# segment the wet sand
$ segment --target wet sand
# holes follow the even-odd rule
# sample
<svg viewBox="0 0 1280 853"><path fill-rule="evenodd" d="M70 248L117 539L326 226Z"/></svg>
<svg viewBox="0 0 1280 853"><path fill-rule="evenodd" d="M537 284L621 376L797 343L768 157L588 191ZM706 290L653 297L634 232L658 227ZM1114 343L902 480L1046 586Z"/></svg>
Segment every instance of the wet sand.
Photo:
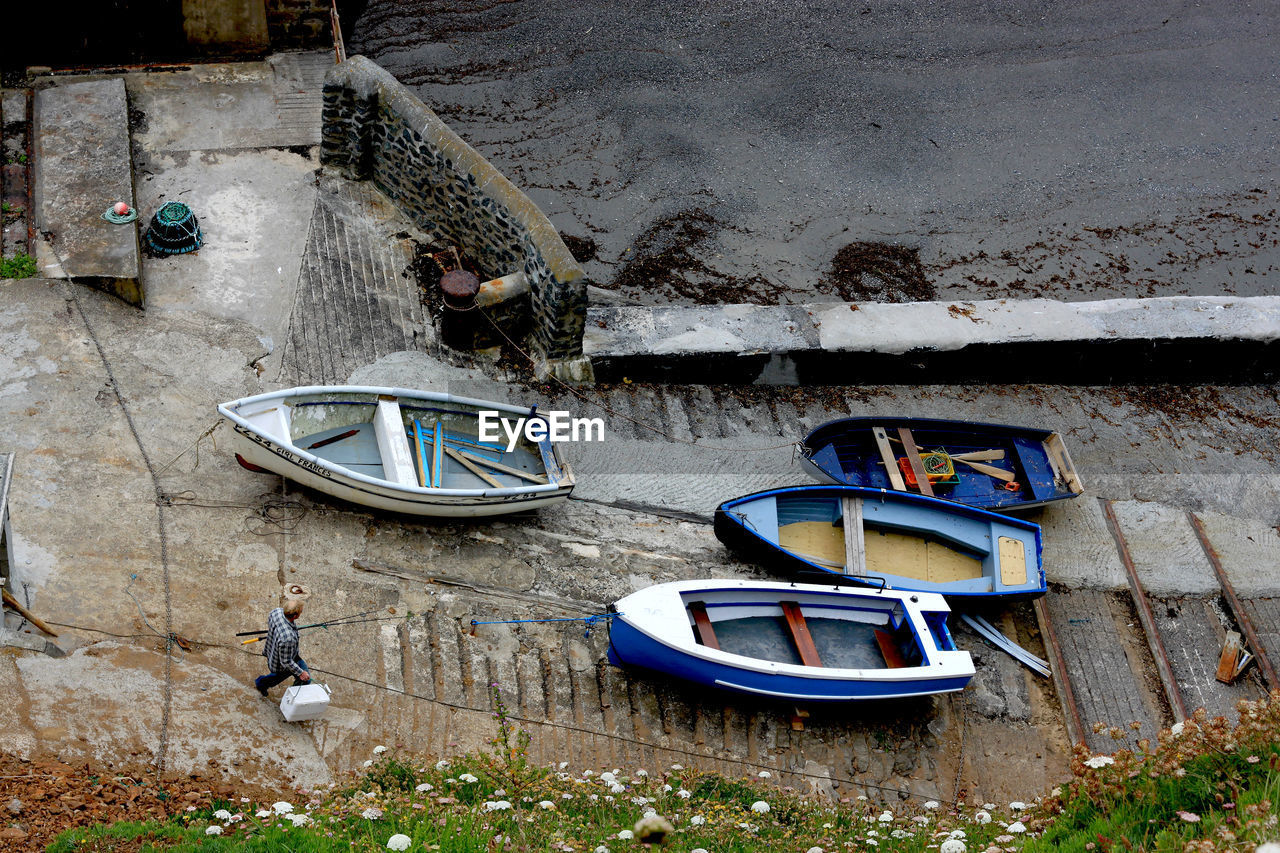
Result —
<svg viewBox="0 0 1280 853"><path fill-rule="evenodd" d="M1276 172L1280 82L1269 70L1280 43L1280 13L1233 2L1191 9L1167 0L1139 6L906 2L894 5L752 1L690 4L548 0L457 8L445 2L373 0L349 28L348 52L366 54L397 76L547 211L598 286L595 301L678 302L965 299L1040 296L1069 300L1166 295L1259 295L1276 293L1280 254Z"/></svg>

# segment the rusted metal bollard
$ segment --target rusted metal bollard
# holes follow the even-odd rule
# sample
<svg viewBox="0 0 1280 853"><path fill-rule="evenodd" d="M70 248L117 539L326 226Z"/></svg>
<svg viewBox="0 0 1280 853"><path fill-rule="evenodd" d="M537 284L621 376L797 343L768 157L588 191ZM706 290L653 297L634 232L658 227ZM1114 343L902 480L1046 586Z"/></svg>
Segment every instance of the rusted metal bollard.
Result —
<svg viewBox="0 0 1280 853"><path fill-rule="evenodd" d="M444 273L440 280L439 285L443 299L444 308L441 319L441 340L448 346L455 349L470 350L476 347L479 324L484 320L474 308L476 297L480 289L480 282L477 276L461 268Z"/></svg>

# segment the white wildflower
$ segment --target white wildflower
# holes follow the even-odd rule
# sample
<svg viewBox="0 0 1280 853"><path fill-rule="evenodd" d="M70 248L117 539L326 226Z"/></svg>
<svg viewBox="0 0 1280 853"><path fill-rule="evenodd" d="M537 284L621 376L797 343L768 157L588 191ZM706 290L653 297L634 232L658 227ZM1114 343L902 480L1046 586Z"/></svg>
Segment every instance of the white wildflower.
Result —
<svg viewBox="0 0 1280 853"><path fill-rule="evenodd" d="M461 782L469 784L474 783L478 781L477 777L470 773L463 773L458 777Z"/></svg>
<svg viewBox="0 0 1280 853"><path fill-rule="evenodd" d="M984 810L991 811L996 808L995 804L991 803L984 803L982 807Z"/></svg>
<svg viewBox="0 0 1280 853"><path fill-rule="evenodd" d="M211 825L206 828L205 833L207 835L221 835L223 830L221 826L215 825Z"/></svg>
<svg viewBox="0 0 1280 853"><path fill-rule="evenodd" d="M677 764L672 764L671 769L675 771L680 771L684 769L683 765Z"/></svg>
<svg viewBox="0 0 1280 853"><path fill-rule="evenodd" d="M939 848L939 853L965 853L967 848L963 841L954 838L950 838L942 842Z"/></svg>
<svg viewBox="0 0 1280 853"><path fill-rule="evenodd" d="M573 799L573 795L567 792L561 794L561 799L568 800Z"/></svg>
<svg viewBox="0 0 1280 853"><path fill-rule="evenodd" d="M1185 722L1178 722L1173 725L1170 729L1171 734L1176 737L1180 735L1183 731L1185 727Z"/></svg>
<svg viewBox="0 0 1280 853"><path fill-rule="evenodd" d="M616 794L625 792L626 789L625 786L617 782L613 782L610 786L609 789L612 793Z"/></svg>
<svg viewBox="0 0 1280 853"><path fill-rule="evenodd" d="M700 826L706 824L706 819L701 815L695 815L690 818L690 824L696 826Z"/></svg>
<svg viewBox="0 0 1280 853"><path fill-rule="evenodd" d="M434 790L434 786L429 783L424 782L416 786L415 790L418 792L428 792Z"/></svg>
<svg viewBox="0 0 1280 853"><path fill-rule="evenodd" d="M657 811L653 808L649 808L644 811L642 815L643 818L648 818L657 817L658 815Z"/></svg>
<svg viewBox="0 0 1280 853"><path fill-rule="evenodd" d="M691 791L681 788L676 792L677 796L683 799L688 799L692 796Z"/></svg>
<svg viewBox="0 0 1280 853"><path fill-rule="evenodd" d="M751 811L758 813L768 813L770 810L769 804L762 800L754 802L751 806Z"/></svg>
<svg viewBox="0 0 1280 853"><path fill-rule="evenodd" d="M225 821L229 821L232 819L232 815L227 809L219 809L212 814L214 818Z"/></svg>
<svg viewBox="0 0 1280 853"><path fill-rule="evenodd" d="M664 784L661 790L665 793L670 793L674 788L669 784Z"/></svg>
<svg viewBox="0 0 1280 853"><path fill-rule="evenodd" d="M622 840L628 840L633 838L634 834L632 830L624 829L617 832L617 837Z"/></svg>
<svg viewBox="0 0 1280 853"><path fill-rule="evenodd" d="M273 804L272 808L275 814L285 814L293 811L293 807L289 802L281 801Z"/></svg>
<svg viewBox="0 0 1280 853"><path fill-rule="evenodd" d="M810 848L806 853L824 853L823 848L816 846Z"/></svg>
<svg viewBox="0 0 1280 853"><path fill-rule="evenodd" d="M923 803L923 808L930 810L935 810L939 808L940 804L937 800L930 800Z"/></svg>
<svg viewBox="0 0 1280 853"><path fill-rule="evenodd" d="M543 800L538 802L538 807L545 810L552 810L555 808L555 804L551 801L547 800Z"/></svg>
<svg viewBox="0 0 1280 853"><path fill-rule="evenodd" d="M991 821L991 815L986 810L981 810L976 812L973 819L975 823L982 825L989 824Z"/></svg>
<svg viewBox="0 0 1280 853"><path fill-rule="evenodd" d="M878 816L878 821L882 823L888 823L893 821L894 817L891 811L885 810Z"/></svg>
<svg viewBox="0 0 1280 853"><path fill-rule="evenodd" d="M912 821L921 824L927 824L930 820L929 816L925 815L919 815L911 818Z"/></svg>
<svg viewBox="0 0 1280 853"><path fill-rule="evenodd" d="M758 778L765 779L770 779L772 774L766 770L762 770L757 774Z"/></svg>
<svg viewBox="0 0 1280 853"><path fill-rule="evenodd" d="M699 847L693 849L690 853L708 853L708 851L704 848Z"/></svg>
<svg viewBox="0 0 1280 853"><path fill-rule="evenodd" d="M616 774L607 771L600 774L600 778L603 782L608 783L612 783L616 782Z"/></svg>
<svg viewBox="0 0 1280 853"><path fill-rule="evenodd" d="M255 814L256 817L261 818L271 817L275 813L271 811L264 809L259 809Z"/></svg>
<svg viewBox="0 0 1280 853"><path fill-rule="evenodd" d="M370 760L366 760L362 763L362 767L368 768L373 765L372 759L368 759Z"/></svg>
<svg viewBox="0 0 1280 853"><path fill-rule="evenodd" d="M487 801L483 803L483 806L486 811L491 811L508 810L512 808L512 804L506 800L500 800L496 801Z"/></svg>
<svg viewBox="0 0 1280 853"><path fill-rule="evenodd" d="M907 837L911 834L902 829L894 829L891 834L892 837L898 839Z"/></svg>
<svg viewBox="0 0 1280 853"><path fill-rule="evenodd" d="M1017 811L1018 810L1022 810L1026 808L1026 803L1019 801L1014 801L1009 804L1010 809Z"/></svg>
<svg viewBox="0 0 1280 853"><path fill-rule="evenodd" d="M646 769L637 769L634 775L643 778L649 775Z"/></svg>
<svg viewBox="0 0 1280 853"><path fill-rule="evenodd" d="M398 833L391 836L388 840L386 846L388 850L401 851L407 850L411 842L411 838L404 834Z"/></svg>
<svg viewBox="0 0 1280 853"><path fill-rule="evenodd" d="M380 755L386 752L388 748L383 745L376 745L372 751L374 755Z"/></svg>
<svg viewBox="0 0 1280 853"><path fill-rule="evenodd" d="M1114 764L1114 760L1111 756L1103 755L1098 755L1092 757L1084 762L1085 766L1095 769L1099 769L1105 766Z"/></svg>
<svg viewBox="0 0 1280 853"><path fill-rule="evenodd" d="M1026 827L1020 820L1011 824L1006 828L1009 833L1019 834L1026 831Z"/></svg>
<svg viewBox="0 0 1280 853"><path fill-rule="evenodd" d="M590 770L584 770L582 774L585 777L590 777L594 775L594 772Z"/></svg>
<svg viewBox="0 0 1280 853"><path fill-rule="evenodd" d="M372 806L367 808L361 813L363 818L370 820L375 820L382 817L383 813L381 809Z"/></svg>
<svg viewBox="0 0 1280 853"><path fill-rule="evenodd" d="M640 796L633 796L630 801L634 804L640 806L646 805L649 801L646 797Z"/></svg>
<svg viewBox="0 0 1280 853"><path fill-rule="evenodd" d="M442 759L437 761L435 765L435 770L443 770L449 768L449 761Z"/></svg>
<svg viewBox="0 0 1280 853"><path fill-rule="evenodd" d="M594 849L593 853L612 853L607 847L603 845L599 845Z"/></svg>
<svg viewBox="0 0 1280 853"><path fill-rule="evenodd" d="M494 796L499 797L504 797L507 793L504 788L499 788L494 791Z"/></svg>
<svg viewBox="0 0 1280 853"><path fill-rule="evenodd" d="M966 834L963 830L957 829L951 832L948 837L951 838L962 839L966 839Z"/></svg>
<svg viewBox="0 0 1280 853"><path fill-rule="evenodd" d="M303 826L313 822L309 815L300 813L287 815L287 817L294 826Z"/></svg>

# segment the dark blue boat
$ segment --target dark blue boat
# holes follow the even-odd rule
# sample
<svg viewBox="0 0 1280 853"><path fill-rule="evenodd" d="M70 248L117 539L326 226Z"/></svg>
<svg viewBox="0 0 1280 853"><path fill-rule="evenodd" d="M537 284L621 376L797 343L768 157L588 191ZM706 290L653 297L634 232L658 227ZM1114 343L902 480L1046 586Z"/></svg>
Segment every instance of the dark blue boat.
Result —
<svg viewBox="0 0 1280 853"><path fill-rule="evenodd" d="M914 492L976 507L1005 512L1031 508L1080 495L1084 489L1060 435L1044 429L975 422L917 418L859 417L834 420L813 429L800 444L802 468L819 482Z"/></svg>
<svg viewBox="0 0 1280 853"><path fill-rule="evenodd" d="M1032 522L950 502L902 492L846 486L803 485L763 491L723 502L715 513L715 535L729 548L782 574L814 582L822 576L841 583L938 593L952 601L1000 598L1034 598L1046 592L1040 527Z"/></svg>

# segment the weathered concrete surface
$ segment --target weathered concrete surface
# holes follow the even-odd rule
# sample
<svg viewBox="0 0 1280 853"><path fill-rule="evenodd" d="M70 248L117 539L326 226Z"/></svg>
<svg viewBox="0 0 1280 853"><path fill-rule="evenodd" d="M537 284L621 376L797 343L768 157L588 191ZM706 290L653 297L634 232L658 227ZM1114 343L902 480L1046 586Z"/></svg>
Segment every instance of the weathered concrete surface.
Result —
<svg viewBox="0 0 1280 853"><path fill-rule="evenodd" d="M33 152L35 165L34 204L38 231L53 233L52 244L66 274L75 280L104 290L139 308L145 303L141 274L138 221L117 225L103 220L100 215L120 200L136 208L134 192L126 90L121 79L71 83L37 90L34 103Z"/></svg>
<svg viewBox="0 0 1280 853"><path fill-rule="evenodd" d="M980 656L984 670L972 693L914 703L816 712L802 733L790 730L787 709L713 696L605 665L603 626L584 637L579 623L470 626L476 620L586 616L637 587L677 578L762 575L724 550L705 522L717 504L738 490L799 482L789 444L831 416L884 413L1044 424L1064 433L1090 496L1034 515L1046 525L1049 576L1090 587L1115 588L1118 575L1092 498L1145 502L1232 520L1206 524L1229 572L1253 572L1254 551L1233 541L1280 524L1280 461L1275 452L1277 398L1274 386L1106 387L1023 385L855 385L796 389L621 385L590 388L585 401L559 386L523 385L481 358L459 371L426 353L374 353L375 363L351 369L360 380L396 375L394 384L455 390L481 385L484 396L606 418L606 443L567 449L582 484L577 497L555 511L483 523L438 523L367 513L237 467L217 432L202 440L218 402L299 382L287 360L261 371L264 340L279 334L287 304L290 332L320 307L296 298L308 247L274 232L270 239L201 250L259 288L225 286L209 264L159 309L142 313L82 287L42 280L0 283L0 432L19 459L11 495L14 565L35 612L64 623L69 660L0 661L7 694L71 683L71 673L102 673L101 703L57 706L71 718L52 724L40 705L33 723L18 708L0 710L0 727L12 722L17 748L34 752L86 752L72 734L105 720L98 757L157 749L164 691L155 631L172 630L195 644L174 670L206 673L231 709L257 699L249 683L263 665L233 634L256 628L289 583L311 589L306 618L318 621L373 609L383 621L309 633L303 653L335 691L328 721L310 727L305 767L319 754L333 772L359 765L378 742L442 756L485 743L492 725L486 686L496 682L531 734L536 758L588 767L681 763L741 774L769 768L784 782L854 795L864 783L950 799L957 779L973 795L1027 799L1063 778L1069 749L1049 682L1021 671L962 631L959 641ZM141 153L170 170L153 178L200 188L197 159L251 200L250 178L280 188L290 216L303 209L299 154L194 147L186 168L169 149ZM250 727L201 736L212 768L254 779L277 771L277 764L234 765L246 741L291 744L282 724L261 720L255 705ZM998 618L1005 632L1041 652L1033 621L1017 610ZM172 682L177 725L205 694L190 678ZM107 691L109 664L133 693ZM193 97L192 118L204 120L209 99ZM174 129L181 125L181 98L167 106ZM124 700L138 719L118 722ZM342 267L317 265L322 277Z"/></svg>
<svg viewBox="0 0 1280 853"><path fill-rule="evenodd" d="M708 307L597 307L589 310L584 349L601 381L644 380L811 384L874 380L884 382L971 380L1095 384L1143 381L1209 382L1272 381L1277 375L1280 334L1280 298L1167 297L1068 303L1042 299L963 302L862 303L773 306L732 305Z"/></svg>
<svg viewBox="0 0 1280 853"><path fill-rule="evenodd" d="M249 54L266 50L269 44L265 3L261 0L181 0L183 30L189 46L215 54Z"/></svg>

